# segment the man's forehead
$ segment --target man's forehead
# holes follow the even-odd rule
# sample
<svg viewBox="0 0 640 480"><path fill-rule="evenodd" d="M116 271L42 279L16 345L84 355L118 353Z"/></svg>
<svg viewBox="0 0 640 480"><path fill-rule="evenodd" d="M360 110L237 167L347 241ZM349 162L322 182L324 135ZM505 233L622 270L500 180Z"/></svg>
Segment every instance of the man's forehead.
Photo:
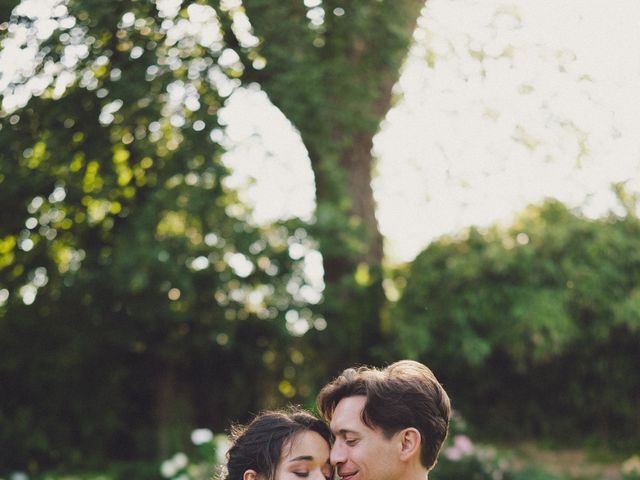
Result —
<svg viewBox="0 0 640 480"><path fill-rule="evenodd" d="M362 421L361 414L366 401L366 396L357 396L345 397L338 402L332 416L330 424L331 429L334 434L343 433L346 431L354 431L361 430L366 427Z"/></svg>

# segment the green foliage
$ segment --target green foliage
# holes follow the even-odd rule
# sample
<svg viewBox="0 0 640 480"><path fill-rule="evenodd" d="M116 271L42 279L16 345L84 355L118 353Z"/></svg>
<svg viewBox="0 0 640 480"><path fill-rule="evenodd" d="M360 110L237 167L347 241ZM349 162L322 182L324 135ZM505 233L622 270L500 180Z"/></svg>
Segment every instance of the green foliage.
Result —
<svg viewBox="0 0 640 480"><path fill-rule="evenodd" d="M554 474L540 467L533 466L529 466L519 471L514 472L507 476L503 477L505 480L509 479L516 480L565 480L567 477Z"/></svg>
<svg viewBox="0 0 640 480"><path fill-rule="evenodd" d="M0 114L0 295L0 382L3 386L0 407L0 469L25 468L35 472L43 466L61 463L89 466L109 458L126 460L146 458L180 446L191 427L204 424L222 431L231 419L243 419L253 410L280 403L296 395L295 388L281 389L283 377L291 379L305 359L283 320L288 309L301 310L307 303L287 292L287 285L306 286L301 263L290 258L287 245L298 240L299 221L259 229L248 221L248 210L226 185L227 171L219 160L224 148L212 140L219 131L216 112L224 100L219 90L234 85L233 71L216 64L222 45L207 41L197 26L176 36L171 32L191 15L213 14L213 9L195 12L187 4L175 14L157 10L151 2L74 0L56 11L57 30L40 48L34 71L17 77L4 93L6 99L25 90L28 82L38 77L44 86L25 103ZM10 21L36 43L37 18L15 15Z"/></svg>
<svg viewBox="0 0 640 480"><path fill-rule="evenodd" d="M556 202L548 202L541 207L531 207L508 229L470 230L464 238L444 238L432 244L415 259L406 278L406 288L395 312L399 349L433 367L451 394L455 404L478 430L487 435L496 434L545 436L575 443L597 434L617 444L637 445L639 428L637 410L640 377L637 372L639 343L637 287L640 274L640 222L632 215L589 221Z"/></svg>
<svg viewBox="0 0 640 480"><path fill-rule="evenodd" d="M71 473L67 470L63 471L50 471L32 476L16 477L25 480L122 480L135 478L137 480L157 480L159 477L157 465L154 463L137 461L139 462L113 462L107 467L101 470L81 470ZM10 480L14 479L15 473L9 476ZM17 475L26 475L21 471Z"/></svg>
<svg viewBox="0 0 640 480"><path fill-rule="evenodd" d="M498 477L504 480L511 477L504 476L504 471L495 465L490 461L484 461L476 456L470 455L458 461L449 461L445 460L439 461L436 468L428 477L437 480L456 480L462 478L472 480L493 480Z"/></svg>

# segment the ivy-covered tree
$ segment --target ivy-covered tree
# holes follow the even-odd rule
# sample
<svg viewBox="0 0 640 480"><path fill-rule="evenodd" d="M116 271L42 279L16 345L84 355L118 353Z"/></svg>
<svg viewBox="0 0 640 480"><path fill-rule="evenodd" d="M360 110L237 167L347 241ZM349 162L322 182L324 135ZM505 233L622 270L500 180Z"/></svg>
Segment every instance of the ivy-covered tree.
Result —
<svg viewBox="0 0 640 480"><path fill-rule="evenodd" d="M376 222L371 188L372 138L391 101L391 93L424 0L284 1L275 3L255 0L190 1L82 0L52 1L49 13L33 9L29 1L0 1L0 38L5 52L22 48L2 77L0 134L0 347L6 354L0 362L1 404L0 463L11 466L94 458L164 454L177 443L181 428L201 422L218 429L260 407L313 397L314 379L326 378L348 363L368 361L382 339L381 238ZM221 163L223 128L218 122L217 112L233 89L257 83L300 132L315 174L318 208L312 226L295 221L263 229L252 225L248 212L225 182L228 173ZM299 292L305 287L304 261L293 261L287 250L295 242L307 249L317 245L323 257L326 287L323 304L310 311ZM158 446L149 443L147 432L157 430ZM302 341L294 337L312 327Z"/></svg>
<svg viewBox="0 0 640 480"><path fill-rule="evenodd" d="M383 241L377 223L371 185L373 161L371 150L373 137L391 104L393 87L398 79L424 0L359 0L355 1L329 0L271 2L264 0L244 0L241 7L251 23L258 41L255 47L245 46L237 36L229 38L243 60L245 79L259 84L273 102L297 128L308 152L316 183L316 223L311 230L318 242L324 261L326 290L323 311L328 321L328 328L317 345L318 350L334 349L342 353L328 361L330 375L353 362L371 362L386 333L381 310L385 301L381 286L382 277ZM242 12L230 10L230 18L235 19Z"/></svg>

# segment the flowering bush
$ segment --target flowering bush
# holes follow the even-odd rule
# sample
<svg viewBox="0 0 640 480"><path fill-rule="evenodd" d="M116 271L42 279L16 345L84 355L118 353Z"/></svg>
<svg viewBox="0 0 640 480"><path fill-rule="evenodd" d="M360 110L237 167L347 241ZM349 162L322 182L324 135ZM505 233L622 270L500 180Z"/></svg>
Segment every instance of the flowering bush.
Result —
<svg viewBox="0 0 640 480"><path fill-rule="evenodd" d="M466 434L455 434L450 437L448 445L444 448L434 471L428 476L434 480L457 480L461 478L472 480L509 480L509 463L507 459L499 456L494 448L476 446Z"/></svg>
<svg viewBox="0 0 640 480"><path fill-rule="evenodd" d="M447 442L442 451L435 469L429 475L429 480L567 480L563 478L536 467L527 467L523 469L516 469L509 455L500 452L492 447L475 444L466 433L467 429L466 421L454 410L450 426L450 431ZM629 480L640 480L640 477L630 477Z"/></svg>
<svg viewBox="0 0 640 480"><path fill-rule="evenodd" d="M171 480L209 480L212 476L215 470L216 465L223 463L220 453L224 454L223 449L217 446L223 447L224 439L214 436L210 430L206 429L197 429L192 432L191 440L195 447L194 453L190 457L181 451L175 454L170 458L162 462L160 466L160 472L164 478Z"/></svg>
<svg viewBox="0 0 640 480"><path fill-rule="evenodd" d="M622 470L623 480L640 480L640 456L634 455L625 461L622 466Z"/></svg>

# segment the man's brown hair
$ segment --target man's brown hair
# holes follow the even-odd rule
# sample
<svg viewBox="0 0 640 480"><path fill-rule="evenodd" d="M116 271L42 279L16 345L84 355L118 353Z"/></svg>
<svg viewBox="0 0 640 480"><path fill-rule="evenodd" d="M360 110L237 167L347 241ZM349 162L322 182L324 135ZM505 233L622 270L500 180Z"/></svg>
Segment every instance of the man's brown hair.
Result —
<svg viewBox="0 0 640 480"><path fill-rule="evenodd" d="M344 398L355 396L365 396L366 400L361 416L363 423L371 428L380 428L387 438L405 428L413 427L419 431L421 436L421 463L428 470L432 469L436 462L439 451L446 437L451 413L451 409L449 397L430 369L417 361L403 360L392 364L382 370L368 367L350 368L343 371L341 375L324 387L319 394L317 400L318 409L325 420L330 421L337 405Z"/></svg>

